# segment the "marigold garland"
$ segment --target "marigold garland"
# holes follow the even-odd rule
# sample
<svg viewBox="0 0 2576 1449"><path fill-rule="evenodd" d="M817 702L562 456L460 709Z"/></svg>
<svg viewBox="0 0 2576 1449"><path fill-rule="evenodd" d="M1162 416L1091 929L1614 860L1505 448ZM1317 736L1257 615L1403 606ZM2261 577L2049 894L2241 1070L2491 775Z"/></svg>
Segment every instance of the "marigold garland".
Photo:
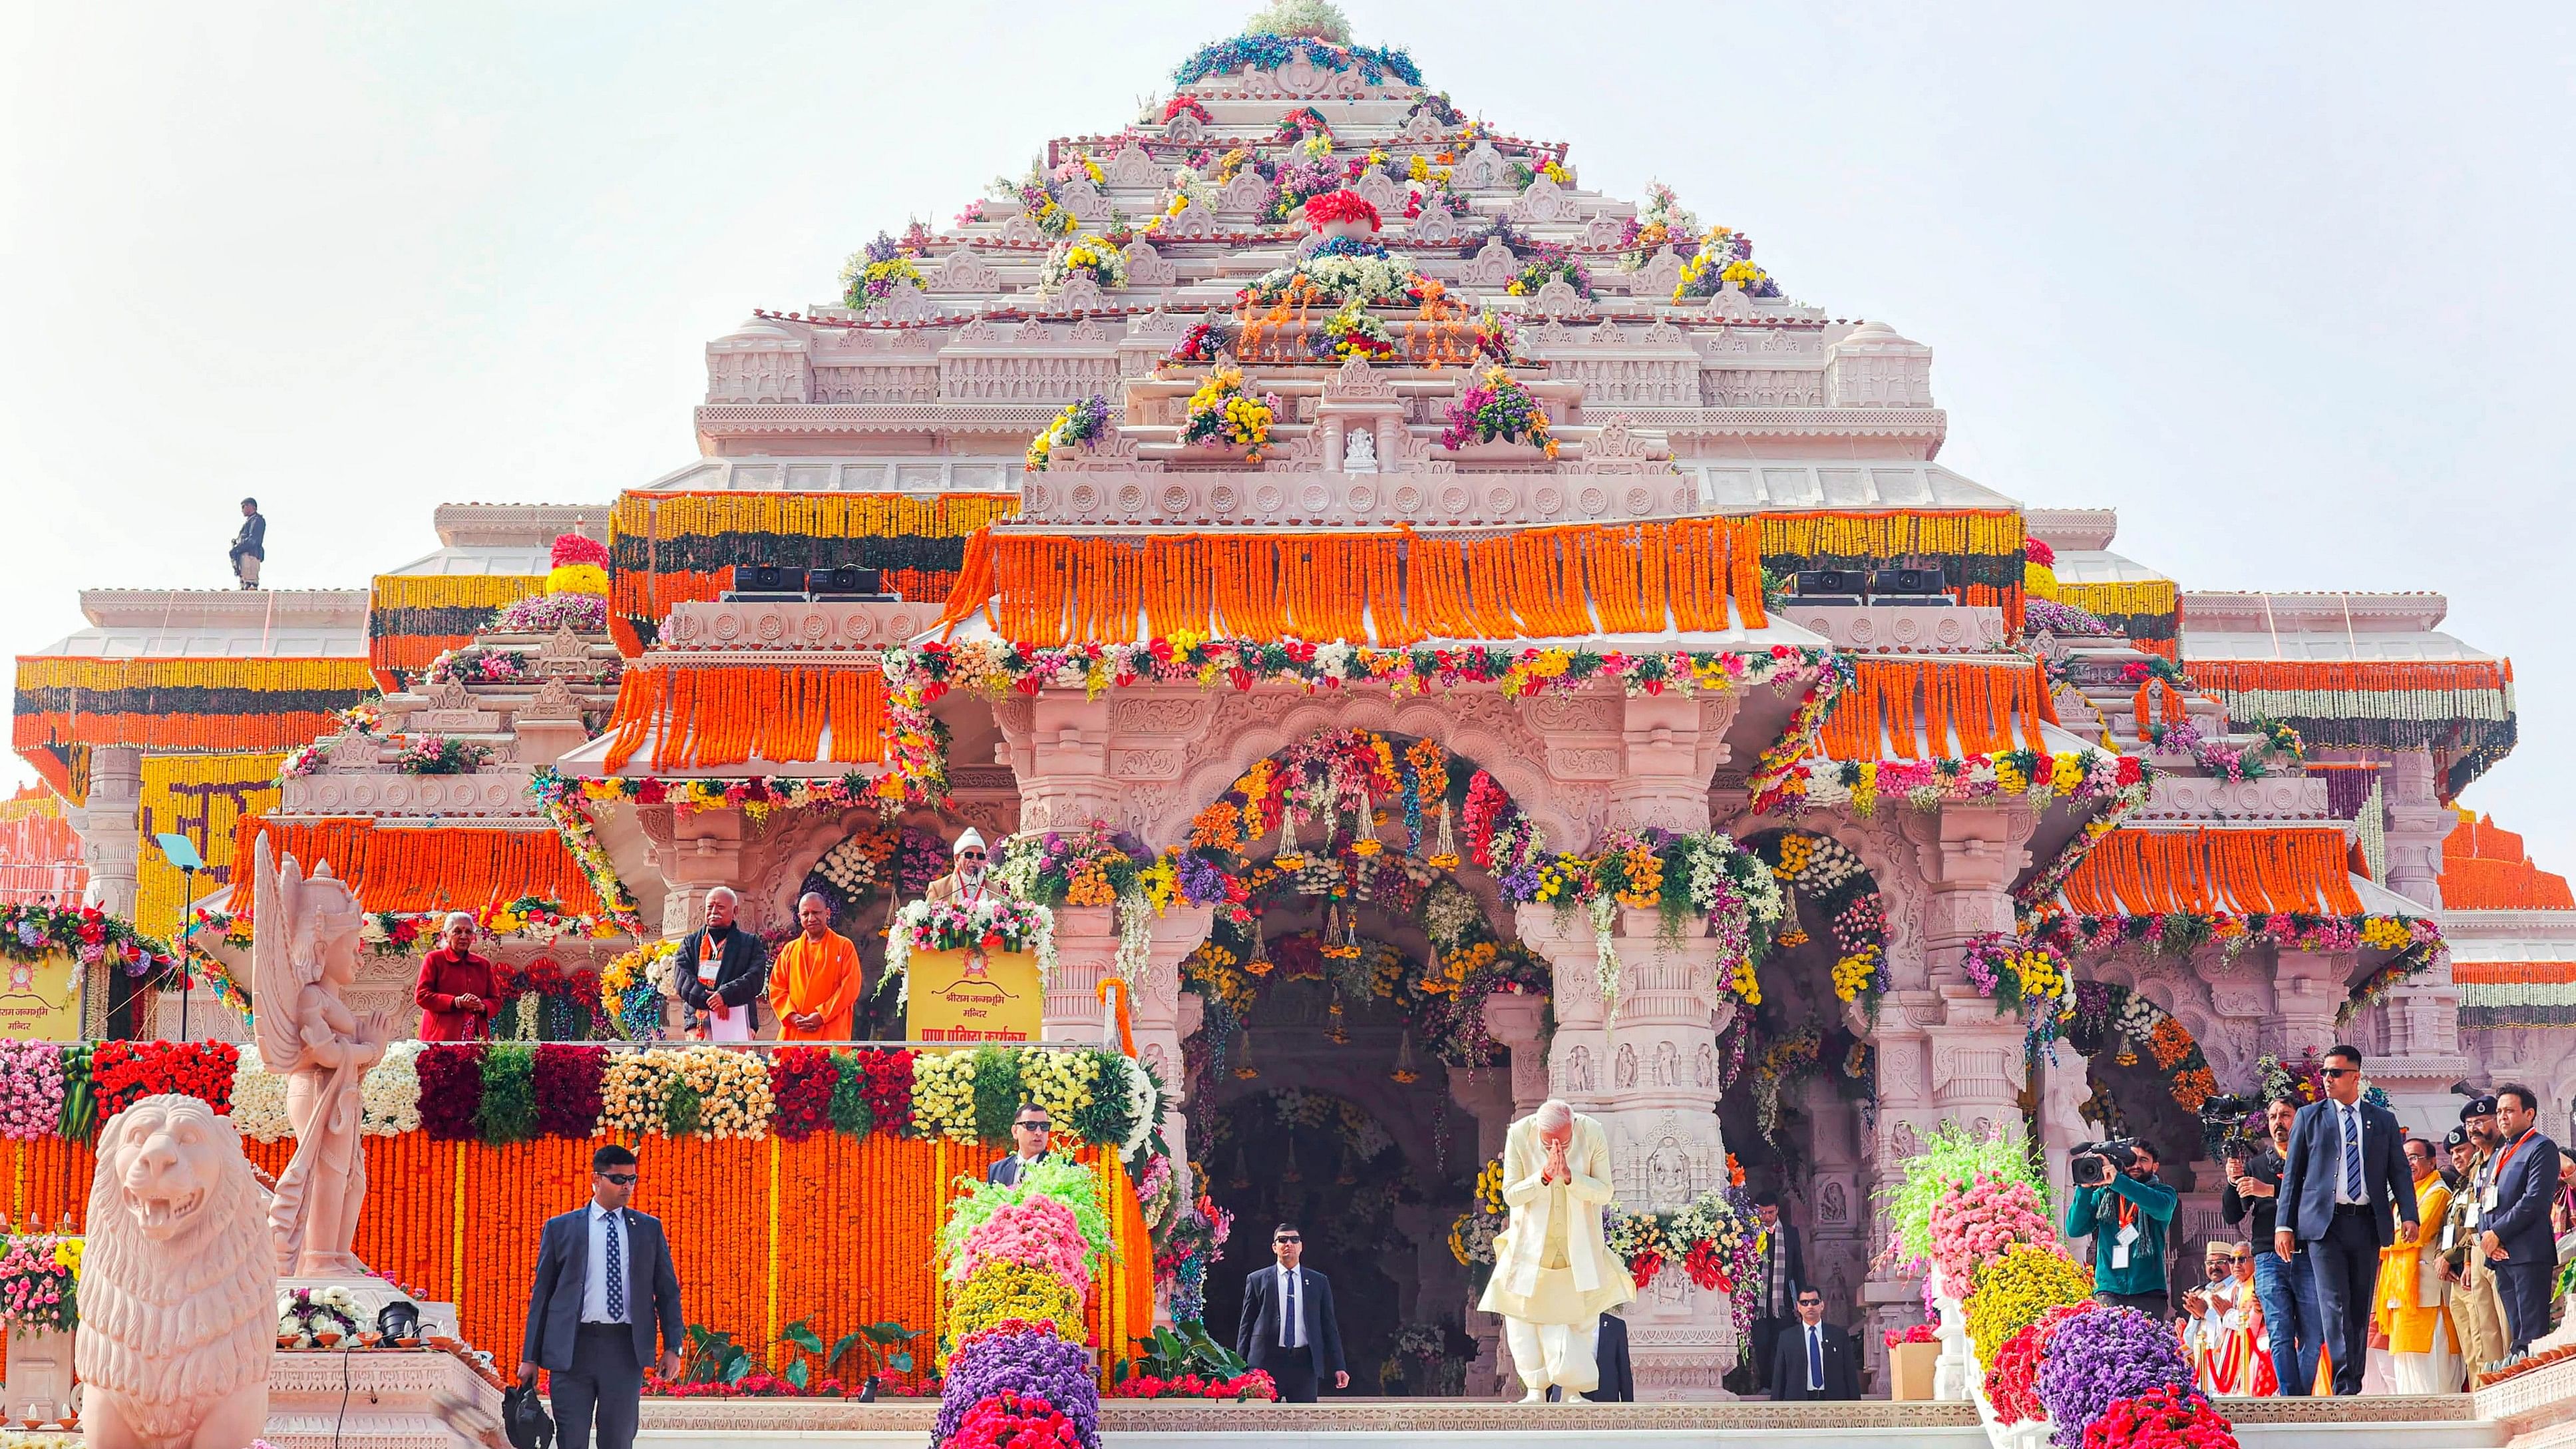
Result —
<svg viewBox="0 0 2576 1449"><path fill-rule="evenodd" d="M141 761L141 833L146 839L164 832L187 836L209 868L196 872L192 888L201 896L232 879L238 825L272 810L282 796L276 773L285 756L277 753L146 756ZM157 849L144 849L137 858L136 924L144 931L174 937L185 922L191 878Z"/></svg>
<svg viewBox="0 0 2576 1449"><path fill-rule="evenodd" d="M263 818L234 833L231 879L250 880L257 841L267 838L278 856L292 853L307 871L326 861L371 912L419 913L448 910L477 911L531 897L556 902L567 916L590 917L606 914L589 879L559 834L551 831L453 827L432 830L381 828L372 818L329 818L288 822ZM250 922L249 901L243 899L231 917L237 925Z"/></svg>
<svg viewBox="0 0 2576 1449"><path fill-rule="evenodd" d="M371 582L367 631L370 662L378 686L389 693L407 686L440 654L470 644L474 635L486 628L495 609L545 593L546 575L540 574L376 575Z"/></svg>
<svg viewBox="0 0 2576 1449"><path fill-rule="evenodd" d="M2345 840L2340 830L2286 827L2254 829L2202 828L2175 831L2119 830L2096 846L2065 880L2065 900L2075 912L2090 915L2133 915L2309 912L2359 915L2362 905L2351 884Z"/></svg>
<svg viewBox="0 0 2576 1449"><path fill-rule="evenodd" d="M623 674L605 766L610 773L622 772L651 738L648 766L655 771L718 768L758 759L776 763L874 763L884 758L886 726L884 678L875 668L790 665L712 666L668 663L637 666Z"/></svg>

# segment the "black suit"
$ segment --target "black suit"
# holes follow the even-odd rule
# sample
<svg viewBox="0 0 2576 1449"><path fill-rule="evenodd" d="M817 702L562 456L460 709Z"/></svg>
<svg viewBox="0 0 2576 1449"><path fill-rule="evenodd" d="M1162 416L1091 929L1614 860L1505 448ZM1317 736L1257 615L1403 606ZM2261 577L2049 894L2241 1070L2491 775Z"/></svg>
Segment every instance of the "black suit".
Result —
<svg viewBox="0 0 2576 1449"><path fill-rule="evenodd" d="M2316 1287L2325 1345L2333 1364L2334 1392L2341 1397L2361 1392L2379 1250L2394 1243L2392 1209L2409 1224L2419 1221L2412 1177L2404 1156L2402 1131L2391 1112L2364 1101L2353 1105L2360 1132L2357 1154L2362 1168L2361 1203L2338 1204L2338 1184L2348 1171L2338 1104L2329 1099L2301 1107L2295 1121L2275 1209L2276 1230L2291 1231Z"/></svg>
<svg viewBox="0 0 2576 1449"><path fill-rule="evenodd" d="M1346 1369L1328 1279L1313 1270L1299 1268L1298 1295L1302 1308L1303 1348L1291 1350L1281 1344L1281 1271L1275 1264L1248 1273L1236 1341L1236 1354L1272 1376L1282 1402L1315 1402L1321 1383Z"/></svg>
<svg viewBox="0 0 2576 1449"><path fill-rule="evenodd" d="M766 953L758 937L737 923L720 944L713 992L697 976L699 956L707 930L704 926L683 938L675 963L675 985L683 1001L703 1015L710 1011L711 997L720 997L731 1010L755 1010L763 996L766 970Z"/></svg>
<svg viewBox="0 0 2576 1449"><path fill-rule="evenodd" d="M551 1393L561 1449L587 1449L595 1411L602 1449L630 1449L637 1427L644 1370L656 1361L656 1330L663 1352L681 1352L686 1336L678 1280L661 1226L657 1218L626 1208L619 1217L627 1324L585 1323L582 1317L591 1256L590 1206L552 1217L543 1226L520 1358L553 1372Z"/></svg>
<svg viewBox="0 0 2576 1449"><path fill-rule="evenodd" d="M988 1166L986 1182L993 1185L1012 1186L1018 1182L1021 1171L1019 1155L1015 1153L1004 1156ZM1054 1155L1050 1153L1041 1155L1039 1161L1045 1161Z"/></svg>
<svg viewBox="0 0 2576 1449"><path fill-rule="evenodd" d="M1778 1335L1796 1322L1794 1306L1798 1290L1807 1280L1801 1233L1784 1219L1771 1230L1774 1237L1773 1250L1759 1257L1754 1271L1756 1292L1760 1295L1752 1328L1753 1370L1767 1387L1773 1344ZM1772 1313L1768 1279L1777 1277L1779 1313Z"/></svg>
<svg viewBox="0 0 2576 1449"><path fill-rule="evenodd" d="M1615 1314L1605 1313L1601 1316L1595 1354L1599 1377L1597 1388L1583 1393L1582 1397L1593 1402L1632 1402L1636 1398L1627 1329L1624 1320Z"/></svg>
<svg viewBox="0 0 2576 1449"><path fill-rule="evenodd" d="M2535 1127L2519 1142L2498 1150L2502 1168L2496 1174L2494 1208L2482 1214L2479 1230L2494 1233L2507 1257L2487 1259L2493 1270L2513 1352L2520 1352L2549 1330L2550 1297L2558 1267L2550 1211L2556 1194L2560 1164L2559 1151L2553 1141Z"/></svg>
<svg viewBox="0 0 2576 1449"><path fill-rule="evenodd" d="M1857 1369L1848 1333L1829 1323L1818 1325L1821 1354L1821 1388L1809 1389L1809 1345L1807 1324L1793 1320L1781 1330L1773 1351L1771 1389L1773 1401L1846 1401L1860 1398Z"/></svg>

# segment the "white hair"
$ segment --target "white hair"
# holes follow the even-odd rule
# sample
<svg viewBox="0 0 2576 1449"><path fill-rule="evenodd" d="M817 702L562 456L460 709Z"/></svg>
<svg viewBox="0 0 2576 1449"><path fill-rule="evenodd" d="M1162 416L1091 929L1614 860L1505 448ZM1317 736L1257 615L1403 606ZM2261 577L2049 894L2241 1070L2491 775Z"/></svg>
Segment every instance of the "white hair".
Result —
<svg viewBox="0 0 2576 1449"><path fill-rule="evenodd" d="M442 932L452 929L461 922L470 927L476 926L476 919L471 913L459 910L447 913L442 924Z"/></svg>
<svg viewBox="0 0 2576 1449"><path fill-rule="evenodd" d="M1561 1099L1550 1098L1542 1103L1532 1114L1540 1135L1551 1136L1571 1131L1575 1114L1571 1106Z"/></svg>
<svg viewBox="0 0 2576 1449"><path fill-rule="evenodd" d="M739 904L739 895L731 886L719 885L708 891L706 899L711 901L716 897L720 896Z"/></svg>

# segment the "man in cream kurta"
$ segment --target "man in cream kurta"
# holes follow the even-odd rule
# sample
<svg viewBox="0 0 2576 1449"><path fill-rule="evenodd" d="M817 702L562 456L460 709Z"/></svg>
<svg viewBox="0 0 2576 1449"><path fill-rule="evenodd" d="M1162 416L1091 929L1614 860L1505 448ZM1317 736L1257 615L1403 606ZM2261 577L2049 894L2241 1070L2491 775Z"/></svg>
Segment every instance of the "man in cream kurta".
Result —
<svg viewBox="0 0 2576 1449"><path fill-rule="evenodd" d="M1602 1211L1613 1195L1607 1137L1599 1124L1553 1098L1510 1127L1503 1156L1504 1193L1510 1224L1494 1241L1495 1268L1478 1306L1503 1317L1507 1345L1527 1391L1524 1402L1542 1402L1550 1385L1562 1387L1568 1401L1597 1386L1596 1343L1601 1312L1635 1298L1633 1281L1603 1240Z"/></svg>

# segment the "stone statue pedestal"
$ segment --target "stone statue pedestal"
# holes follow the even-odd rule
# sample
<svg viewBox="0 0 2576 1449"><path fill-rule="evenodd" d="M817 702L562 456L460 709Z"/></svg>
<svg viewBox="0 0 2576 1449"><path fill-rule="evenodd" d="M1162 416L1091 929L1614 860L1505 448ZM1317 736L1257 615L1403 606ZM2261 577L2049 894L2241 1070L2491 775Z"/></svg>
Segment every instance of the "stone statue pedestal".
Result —
<svg viewBox="0 0 2576 1449"><path fill-rule="evenodd" d="M317 1295L326 1288L343 1288L357 1305L355 1315L359 1332L374 1331L380 1310L389 1302L403 1299L413 1302L419 1313L421 1337L440 1336L463 1341L455 1304L414 1299L383 1279L371 1277L351 1278L327 1277L280 1277L276 1290L281 1300L302 1289Z"/></svg>
<svg viewBox="0 0 2576 1449"><path fill-rule="evenodd" d="M74 1392L73 1348L74 1333L39 1329L13 1334L8 1339L5 1384L0 1384L0 1408L10 1420L24 1420L32 1404L48 1405L45 1422L60 1421Z"/></svg>
<svg viewBox="0 0 2576 1449"><path fill-rule="evenodd" d="M500 1424L501 1390L446 1351L423 1350L281 1351L274 1356L269 1376L269 1413L263 1438L278 1449L332 1449L333 1444L380 1449L479 1449Z"/></svg>

